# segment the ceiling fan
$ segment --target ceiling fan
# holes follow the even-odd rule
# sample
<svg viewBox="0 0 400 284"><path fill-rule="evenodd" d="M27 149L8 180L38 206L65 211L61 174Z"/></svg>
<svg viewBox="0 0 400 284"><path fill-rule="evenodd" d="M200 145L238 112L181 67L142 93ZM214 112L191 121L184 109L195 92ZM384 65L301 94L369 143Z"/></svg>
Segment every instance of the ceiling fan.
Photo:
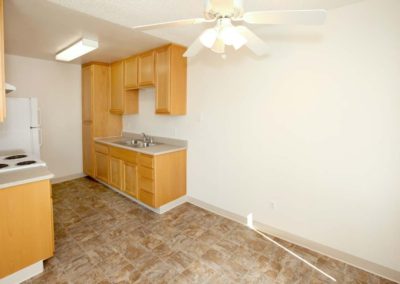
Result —
<svg viewBox="0 0 400 284"><path fill-rule="evenodd" d="M206 8L204 14L204 18L196 18L132 27L136 30L147 30L176 27L193 24L208 23L216 22L215 27L206 29L189 47L183 56L188 57L192 57L196 55L205 47L209 48L216 53L225 54L225 46L232 46L236 50L245 45L255 54L261 56L267 52L267 44L254 33L250 29L243 25L233 25L237 23L276 25L281 24L286 25L290 24L309 25L320 25L324 23L326 18L326 11L321 9L311 10L272 10L264 11L244 12L242 0L206 0Z"/></svg>

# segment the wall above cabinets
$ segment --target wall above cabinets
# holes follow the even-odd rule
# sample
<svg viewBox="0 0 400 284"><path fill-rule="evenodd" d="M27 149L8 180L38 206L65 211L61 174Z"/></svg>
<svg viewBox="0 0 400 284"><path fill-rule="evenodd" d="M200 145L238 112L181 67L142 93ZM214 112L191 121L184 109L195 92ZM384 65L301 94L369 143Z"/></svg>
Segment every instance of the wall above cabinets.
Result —
<svg viewBox="0 0 400 284"><path fill-rule="evenodd" d="M138 95L140 89L152 87L156 90L155 111L156 114L170 115L186 115L186 108L187 61L183 54L187 48L174 44L170 44L137 55L133 55L128 58L115 62L111 63L111 87L110 112L114 114L135 114L139 112Z"/></svg>

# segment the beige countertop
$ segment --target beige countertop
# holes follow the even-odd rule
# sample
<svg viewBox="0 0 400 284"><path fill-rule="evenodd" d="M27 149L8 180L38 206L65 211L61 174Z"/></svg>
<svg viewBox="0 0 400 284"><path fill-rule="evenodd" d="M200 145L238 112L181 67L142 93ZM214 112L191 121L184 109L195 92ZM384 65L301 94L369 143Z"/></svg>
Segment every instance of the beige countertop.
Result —
<svg viewBox="0 0 400 284"><path fill-rule="evenodd" d="M183 145L175 145L167 143L160 142L156 140L155 141L160 144L153 146L152 146L145 148L135 148L115 143L115 142L123 140L129 140L129 137L126 137L122 136L120 137L113 137L99 138L95 138L95 142L96 142L108 145L125 149L133 151L150 155L159 155L178 151L187 149L187 147Z"/></svg>
<svg viewBox="0 0 400 284"><path fill-rule="evenodd" d="M53 178L55 176L47 169L49 168L42 166L38 166L40 167L35 167L24 169L0 173L0 190L19 185Z"/></svg>

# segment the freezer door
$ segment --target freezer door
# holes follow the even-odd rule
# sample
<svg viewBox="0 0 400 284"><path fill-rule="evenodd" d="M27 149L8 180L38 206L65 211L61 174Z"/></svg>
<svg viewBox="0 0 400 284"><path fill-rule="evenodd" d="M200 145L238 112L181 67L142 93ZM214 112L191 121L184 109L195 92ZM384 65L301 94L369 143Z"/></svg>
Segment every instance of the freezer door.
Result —
<svg viewBox="0 0 400 284"><path fill-rule="evenodd" d="M7 116L4 122L0 124L0 131L6 132L9 131L25 131L29 129L31 125L31 108L30 99L26 98L6 98L7 112Z"/></svg>
<svg viewBox="0 0 400 284"><path fill-rule="evenodd" d="M31 98L7 98L7 116L5 122L0 124L0 151L19 150L25 151L27 153L36 155L40 155L40 145L41 129L31 128L32 108Z"/></svg>

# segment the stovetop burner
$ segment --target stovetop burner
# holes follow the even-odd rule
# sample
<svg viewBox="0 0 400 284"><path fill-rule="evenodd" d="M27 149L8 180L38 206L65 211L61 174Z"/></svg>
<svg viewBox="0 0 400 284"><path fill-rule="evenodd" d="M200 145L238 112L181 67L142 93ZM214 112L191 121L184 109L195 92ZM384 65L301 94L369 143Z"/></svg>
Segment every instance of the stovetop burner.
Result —
<svg viewBox="0 0 400 284"><path fill-rule="evenodd" d="M15 165L19 166L28 165L36 163L37 162L33 160L30 160L26 161L20 162Z"/></svg>
<svg viewBox="0 0 400 284"><path fill-rule="evenodd" d="M22 155L15 155L9 156L5 158L7 160L11 160L25 158L28 156L26 155L20 154Z"/></svg>
<svg viewBox="0 0 400 284"><path fill-rule="evenodd" d="M21 170L37 167L46 166L46 164L35 156L19 152L14 154L12 152L11 155L0 156L0 176L4 173Z"/></svg>

